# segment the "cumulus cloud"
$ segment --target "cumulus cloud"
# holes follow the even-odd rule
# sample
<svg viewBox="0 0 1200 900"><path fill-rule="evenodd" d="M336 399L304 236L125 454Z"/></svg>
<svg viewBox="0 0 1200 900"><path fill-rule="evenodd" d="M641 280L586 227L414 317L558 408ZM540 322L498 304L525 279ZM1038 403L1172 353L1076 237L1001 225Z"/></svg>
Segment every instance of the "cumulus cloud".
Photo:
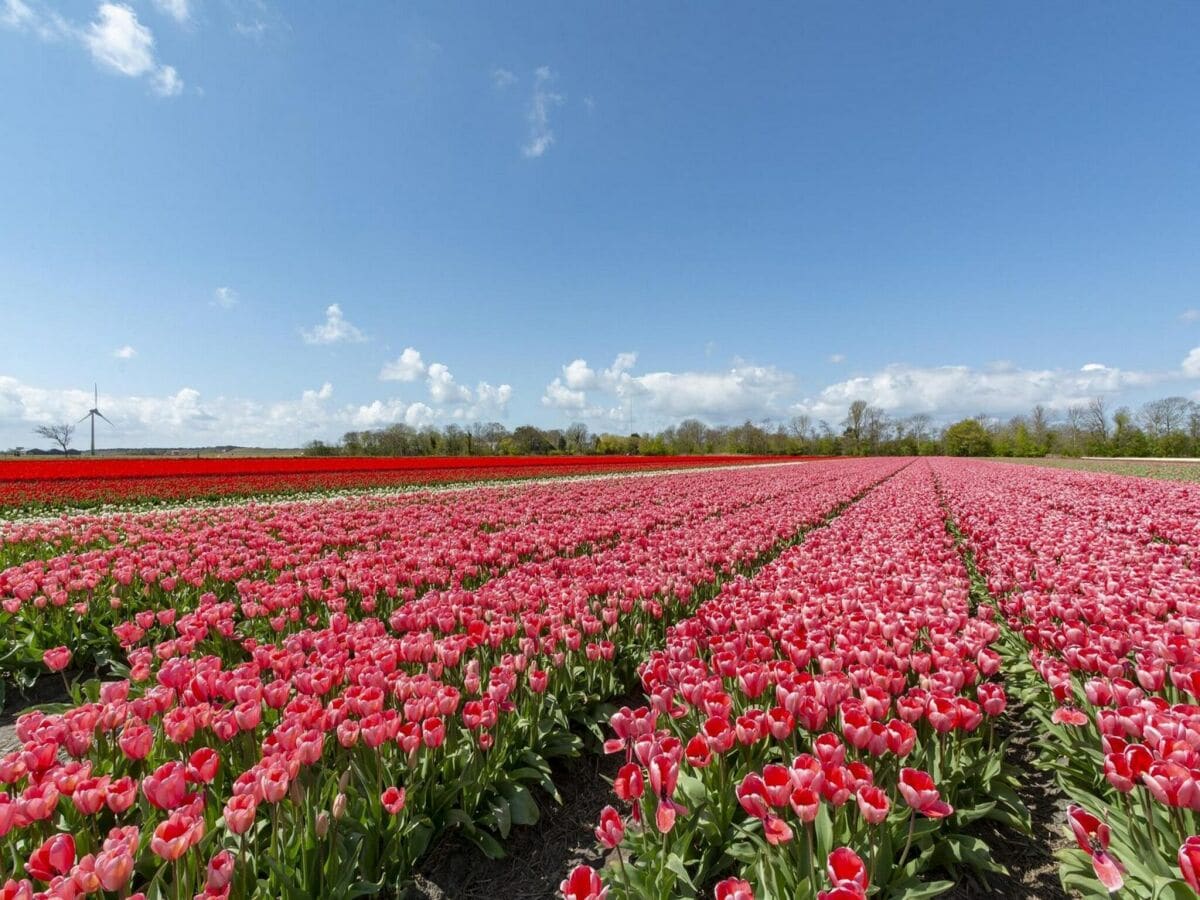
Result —
<svg viewBox="0 0 1200 900"><path fill-rule="evenodd" d="M1200 378L1200 347L1192 349L1185 358L1182 364L1182 371L1187 377L1194 378Z"/></svg>
<svg viewBox="0 0 1200 900"><path fill-rule="evenodd" d="M345 317L339 304L335 303L328 306L325 311L325 321L310 329L302 330L301 334L304 342L313 345L326 345L338 343L347 343L362 342L366 340L366 336L360 329L349 322Z"/></svg>
<svg viewBox="0 0 1200 900"><path fill-rule="evenodd" d="M1180 314L1179 319L1181 322L1189 324L1200 321L1200 309L1190 308Z"/></svg>
<svg viewBox="0 0 1200 900"><path fill-rule="evenodd" d="M82 34L83 41L93 58L102 68L130 77L148 76L153 91L161 96L175 96L182 92L183 83L173 66L161 65L156 61L153 36L149 28L142 24L132 8L124 4L107 2L99 6L96 17Z"/></svg>
<svg viewBox="0 0 1200 900"><path fill-rule="evenodd" d="M663 419L698 417L711 421L728 421L782 412L794 379L791 375L771 366L758 366L738 360L728 370L708 372L682 372L658 371L638 375L633 373L637 360L636 352L619 353L610 366L601 370L594 369L583 359L576 359L562 367L561 373L546 386L541 401L543 406L590 418L606 417L615 421L623 417L621 403L632 402L642 411Z"/></svg>
<svg viewBox="0 0 1200 900"><path fill-rule="evenodd" d="M457 384L448 367L440 363L433 363L427 369L427 382L431 398L438 403L470 402L472 398L471 391L467 387Z"/></svg>
<svg viewBox="0 0 1200 900"><path fill-rule="evenodd" d="M839 364L845 361L845 355L841 353L834 353L829 355L828 361L833 364Z"/></svg>
<svg viewBox="0 0 1200 900"><path fill-rule="evenodd" d="M512 396L512 387L507 384L493 385L486 381L480 381L473 390L457 381L447 365L436 361L426 364L420 352L412 347L406 347L397 358L385 363L379 374L379 380L412 383L424 376L430 400L437 408L426 407L433 416L472 420L478 418L507 415L507 406ZM425 412L421 409L420 416L425 417Z"/></svg>
<svg viewBox="0 0 1200 900"><path fill-rule="evenodd" d="M384 364L379 376L380 380L389 381L413 382L425 373L426 368L419 351L411 347L406 347L398 358Z"/></svg>
<svg viewBox="0 0 1200 900"><path fill-rule="evenodd" d="M224 309L230 309L237 305L239 301L239 295L232 287L225 286L215 288L213 295L213 304Z"/></svg>
<svg viewBox="0 0 1200 900"><path fill-rule="evenodd" d="M507 69L501 67L497 67L491 71L491 78L494 86L498 89L503 89L517 82L518 78L514 73Z"/></svg>
<svg viewBox="0 0 1200 900"><path fill-rule="evenodd" d="M137 355L135 348L127 344L114 351L113 356L118 359L125 360L133 359Z"/></svg>
<svg viewBox="0 0 1200 900"><path fill-rule="evenodd" d="M563 104L566 97L552 90L552 84L555 78L554 73L546 65L535 70L533 89L526 118L529 125L529 137L521 151L526 158L540 158L556 140L550 122L550 116L552 109Z"/></svg>
<svg viewBox="0 0 1200 900"><path fill-rule="evenodd" d="M472 403L447 406L392 397L363 403L336 403L333 384L328 382L302 391L298 397L272 401L223 396L206 397L190 385L162 395L99 395L99 407L116 427L104 440L104 446L174 446L232 444L263 446L297 446L313 438L335 439L347 430L370 429L401 423L415 427L456 421L467 422L501 416L511 396L510 386L480 383ZM0 446L30 446L32 429L41 424L75 421L92 406L92 393L87 390L43 388L25 383L14 377L0 375Z"/></svg>
<svg viewBox="0 0 1200 900"><path fill-rule="evenodd" d="M1006 364L980 368L958 365L928 367L894 364L868 375L857 376L826 386L817 397L797 403L796 410L825 416L842 414L851 401L862 400L893 413L923 412L945 416L970 415L983 411L999 414L1023 412L1038 404L1060 410L1098 395L1117 395L1132 389L1145 388L1170 378L1172 374L1125 370L1093 361L1077 369L1025 369Z"/></svg>

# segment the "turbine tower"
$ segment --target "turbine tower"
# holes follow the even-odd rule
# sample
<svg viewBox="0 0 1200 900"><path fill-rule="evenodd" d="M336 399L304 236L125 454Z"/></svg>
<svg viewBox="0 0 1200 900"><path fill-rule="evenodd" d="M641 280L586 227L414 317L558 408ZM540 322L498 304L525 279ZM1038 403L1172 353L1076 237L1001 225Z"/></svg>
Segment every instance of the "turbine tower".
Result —
<svg viewBox="0 0 1200 900"><path fill-rule="evenodd" d="M94 384L94 401L93 406L84 417L79 420L79 424L86 419L91 419L91 432L90 453L93 457L96 453L95 438L95 420L97 416L102 419L115 429L115 425L102 414L98 408L98 386Z"/></svg>

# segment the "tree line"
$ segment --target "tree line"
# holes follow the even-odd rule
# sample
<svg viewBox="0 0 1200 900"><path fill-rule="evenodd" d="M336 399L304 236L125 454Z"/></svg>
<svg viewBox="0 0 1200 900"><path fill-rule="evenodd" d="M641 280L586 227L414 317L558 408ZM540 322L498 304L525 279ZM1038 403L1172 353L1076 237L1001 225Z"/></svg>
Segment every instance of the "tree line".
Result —
<svg viewBox="0 0 1200 900"><path fill-rule="evenodd" d="M1102 396L1056 415L1044 406L1035 406L1029 414L1003 419L983 414L942 426L926 413L895 417L861 399L851 403L844 418L835 424L800 414L785 422L745 422L735 426L710 426L692 417L659 432L627 434L593 433L581 422L559 429L522 425L511 429L498 422L416 428L399 423L380 429L348 432L336 443L312 441L303 450L309 456L662 455L752 454L757 455L835 455L1084 456L1200 456L1200 405L1183 397L1169 397L1145 403L1136 410L1126 406L1111 408Z"/></svg>

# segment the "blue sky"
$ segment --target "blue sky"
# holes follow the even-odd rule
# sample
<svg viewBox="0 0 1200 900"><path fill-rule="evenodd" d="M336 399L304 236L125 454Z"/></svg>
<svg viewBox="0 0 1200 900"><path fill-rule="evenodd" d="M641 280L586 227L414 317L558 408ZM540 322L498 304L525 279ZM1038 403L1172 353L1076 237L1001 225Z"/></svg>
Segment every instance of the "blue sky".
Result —
<svg viewBox="0 0 1200 900"><path fill-rule="evenodd" d="M659 427L690 414L714 422L811 416L838 422L850 400L862 397L897 414L1013 414L1041 401L1055 408L1101 393L1114 405L1200 389L1200 90L1200 6L1186 3L1130 4L281 4L252 0L132 0L121 4L0 0L0 302L8 351L0 359L0 446L31 445L34 424L82 415L94 380L117 427L112 443L291 443L389 423L487 420L622 429L632 401L636 428Z"/></svg>

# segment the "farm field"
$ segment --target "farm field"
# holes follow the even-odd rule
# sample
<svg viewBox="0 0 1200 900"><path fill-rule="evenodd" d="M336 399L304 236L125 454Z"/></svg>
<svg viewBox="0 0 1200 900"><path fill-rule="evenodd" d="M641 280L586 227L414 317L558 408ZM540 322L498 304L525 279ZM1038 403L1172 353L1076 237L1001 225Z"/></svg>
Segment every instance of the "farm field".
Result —
<svg viewBox="0 0 1200 900"><path fill-rule="evenodd" d="M1188 461L1143 461L1119 460L1048 459L1027 459L1012 462L1056 468L1160 479L1193 482L1200 482L1200 464Z"/></svg>
<svg viewBox="0 0 1200 900"><path fill-rule="evenodd" d="M1200 862L1200 486L1064 469L942 458L865 458L734 466L611 478L480 485L464 491L385 493L68 513L0 523L0 678L10 730L0 741L0 897L423 897L429 863L453 843L479 859L530 853L529 831L581 792L607 797L586 830L590 864L563 864L543 896L586 898L820 898L968 896L967 884L1004 896L1196 897ZM1059 835L1051 882L1021 880L1014 847Z"/></svg>
<svg viewBox="0 0 1200 900"><path fill-rule="evenodd" d="M49 460L0 460L0 510L42 510L270 496L407 487L435 484L481 482L742 464L777 461L778 457L730 456L680 457L575 456L565 457L483 457L313 458L277 457L205 458L137 458Z"/></svg>

